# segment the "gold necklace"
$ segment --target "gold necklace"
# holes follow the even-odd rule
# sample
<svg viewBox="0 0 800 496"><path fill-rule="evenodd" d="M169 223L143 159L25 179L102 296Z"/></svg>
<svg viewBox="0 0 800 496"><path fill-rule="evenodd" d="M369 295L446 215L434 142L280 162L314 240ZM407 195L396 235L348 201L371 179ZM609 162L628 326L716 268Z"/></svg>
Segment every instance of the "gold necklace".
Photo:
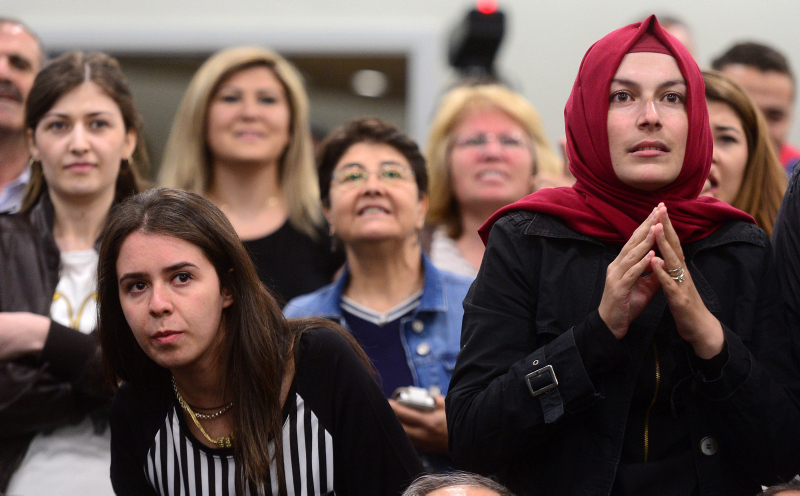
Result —
<svg viewBox="0 0 800 496"><path fill-rule="evenodd" d="M220 407L214 407L217 408L221 408L218 411L210 414L205 414L198 412L194 412L196 417L201 420L210 420L218 417L222 415L228 411L232 408L234 402L232 401L227 404ZM173 389L175 393L179 400L182 400L182 398L177 390L177 387L173 376L172 381ZM187 402L183 401L179 401L181 404L182 408L186 409L185 405L194 409L199 408L195 406L193 407ZM212 408L205 408L208 409L214 409Z"/></svg>
<svg viewBox="0 0 800 496"><path fill-rule="evenodd" d="M189 413L190 417L196 426L207 440L212 443L217 445L220 448L231 448L233 444L234 434L232 433L228 436L217 439L216 440L210 437L200 423L195 413L181 395L178 390L173 376L172 380L174 391L181 407Z"/></svg>

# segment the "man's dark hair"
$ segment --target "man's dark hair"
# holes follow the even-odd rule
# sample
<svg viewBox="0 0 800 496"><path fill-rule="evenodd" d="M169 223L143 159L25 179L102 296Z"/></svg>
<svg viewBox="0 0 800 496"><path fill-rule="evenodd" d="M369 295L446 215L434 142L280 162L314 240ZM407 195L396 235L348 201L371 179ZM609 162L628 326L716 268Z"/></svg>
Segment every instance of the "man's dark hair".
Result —
<svg viewBox="0 0 800 496"><path fill-rule="evenodd" d="M785 56L773 48L759 43L751 42L743 42L735 45L719 57L712 61L712 68L721 71L728 65L739 64L750 66L764 72L772 71L787 75L791 78L794 84L794 77L789 65L788 60Z"/></svg>

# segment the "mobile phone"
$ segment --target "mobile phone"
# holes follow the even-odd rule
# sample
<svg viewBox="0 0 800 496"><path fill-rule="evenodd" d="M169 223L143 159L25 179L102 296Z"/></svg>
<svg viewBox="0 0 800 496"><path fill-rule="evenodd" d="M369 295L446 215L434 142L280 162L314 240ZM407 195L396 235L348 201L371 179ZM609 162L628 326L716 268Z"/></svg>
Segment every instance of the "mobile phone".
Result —
<svg viewBox="0 0 800 496"><path fill-rule="evenodd" d="M422 411L429 412L435 410L435 399L426 389L413 386L406 387L401 387L396 389L393 394L393 399L402 405Z"/></svg>

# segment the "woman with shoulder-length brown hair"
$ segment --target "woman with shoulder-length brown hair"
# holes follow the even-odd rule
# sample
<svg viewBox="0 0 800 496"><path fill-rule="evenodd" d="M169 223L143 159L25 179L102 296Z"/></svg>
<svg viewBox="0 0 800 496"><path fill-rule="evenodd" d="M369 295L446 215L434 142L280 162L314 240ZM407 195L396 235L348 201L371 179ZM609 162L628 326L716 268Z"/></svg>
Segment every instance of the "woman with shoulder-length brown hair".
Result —
<svg viewBox="0 0 800 496"><path fill-rule="evenodd" d="M483 245L477 233L478 228L498 209L542 187L565 184L561 161L552 149L537 112L525 98L503 86L495 84L456 87L444 96L432 123L425 153L430 174L430 207L426 220L432 232L429 249L432 263L443 270L471 277L477 273L483 254Z"/></svg>
<svg viewBox="0 0 800 496"><path fill-rule="evenodd" d="M226 216L210 202L195 193L160 188L135 196L114 209L104 235L98 271L99 328L105 366L118 388L111 410L111 480L117 495L165 494L398 494L421 470L417 455L368 370L367 359L352 338L335 323L320 319L286 320L274 298L259 281L254 266Z"/></svg>
<svg viewBox="0 0 800 496"><path fill-rule="evenodd" d="M750 214L761 228L770 235L787 185L787 177L770 143L769 130L761 113L743 88L719 71L703 71L705 90L714 141L714 153L710 173L700 196L712 196Z"/></svg>
<svg viewBox="0 0 800 496"><path fill-rule="evenodd" d="M327 284L343 261L340 255L331 253L319 200L308 114L308 100L300 74L290 63L273 51L257 47L235 47L218 52L203 64L192 79L178 110L166 148L159 176L160 186L185 189L203 195L214 203L226 214L251 255L263 282L278 293L282 302Z"/></svg>
<svg viewBox="0 0 800 496"><path fill-rule="evenodd" d="M141 139L141 124L118 62L106 54L71 52L52 61L37 75L26 102L26 119L32 163L32 174L20 213L0 217L0 341L0 460L0 491L15 494L110 494L111 488L108 480L109 434L105 426L110 391L103 383L96 358L98 347L95 330L96 273L99 239L112 205L143 189L137 169L148 165Z"/></svg>

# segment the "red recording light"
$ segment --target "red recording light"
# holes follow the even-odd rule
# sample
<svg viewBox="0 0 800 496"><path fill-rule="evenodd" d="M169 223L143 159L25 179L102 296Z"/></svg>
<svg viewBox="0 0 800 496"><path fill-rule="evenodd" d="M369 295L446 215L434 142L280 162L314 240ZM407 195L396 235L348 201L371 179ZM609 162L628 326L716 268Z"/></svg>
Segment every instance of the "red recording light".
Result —
<svg viewBox="0 0 800 496"><path fill-rule="evenodd" d="M487 15L495 13L497 10L497 2L493 0L478 0L476 3L476 9L481 13Z"/></svg>

